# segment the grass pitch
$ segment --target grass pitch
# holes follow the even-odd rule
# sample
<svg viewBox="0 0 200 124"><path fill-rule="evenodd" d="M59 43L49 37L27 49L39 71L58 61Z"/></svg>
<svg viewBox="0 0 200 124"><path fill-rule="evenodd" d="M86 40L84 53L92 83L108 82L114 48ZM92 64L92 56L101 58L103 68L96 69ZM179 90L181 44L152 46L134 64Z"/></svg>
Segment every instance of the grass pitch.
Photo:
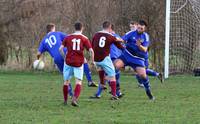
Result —
<svg viewBox="0 0 200 124"><path fill-rule="evenodd" d="M113 101L109 100L110 96L107 89L102 95L102 98L97 100L89 99L89 96L93 95L97 88L91 88L87 87L86 79L83 82L83 89L79 101L80 108L72 107L69 103L67 106L63 106L62 86L62 76L56 73L34 72L0 72L0 124L200 124L200 78L187 75L183 76L172 76L162 84L160 83L158 79L152 77L150 80L151 82L152 91L156 98L154 102L148 100L143 89L137 87L136 81L134 77L126 74L122 74L121 79L121 87L122 91L126 95L118 101ZM93 80L97 81L98 77L94 74Z"/></svg>

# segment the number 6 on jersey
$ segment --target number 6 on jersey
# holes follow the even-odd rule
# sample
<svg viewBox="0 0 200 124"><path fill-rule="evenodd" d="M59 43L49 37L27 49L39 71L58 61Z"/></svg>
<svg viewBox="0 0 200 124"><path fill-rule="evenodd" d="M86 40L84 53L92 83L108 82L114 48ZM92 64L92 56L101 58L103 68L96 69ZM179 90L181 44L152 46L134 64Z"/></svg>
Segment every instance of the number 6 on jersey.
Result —
<svg viewBox="0 0 200 124"><path fill-rule="evenodd" d="M105 45L105 43L106 37L100 37L99 43L99 47L103 48Z"/></svg>

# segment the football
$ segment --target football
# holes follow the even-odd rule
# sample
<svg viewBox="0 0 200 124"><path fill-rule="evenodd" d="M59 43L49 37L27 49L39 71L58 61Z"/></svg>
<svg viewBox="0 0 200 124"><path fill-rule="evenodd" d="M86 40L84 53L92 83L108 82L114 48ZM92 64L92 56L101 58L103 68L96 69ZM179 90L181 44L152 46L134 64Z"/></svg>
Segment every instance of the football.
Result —
<svg viewBox="0 0 200 124"><path fill-rule="evenodd" d="M33 68L37 70L43 70L45 66L44 62L41 60L35 60L33 63Z"/></svg>

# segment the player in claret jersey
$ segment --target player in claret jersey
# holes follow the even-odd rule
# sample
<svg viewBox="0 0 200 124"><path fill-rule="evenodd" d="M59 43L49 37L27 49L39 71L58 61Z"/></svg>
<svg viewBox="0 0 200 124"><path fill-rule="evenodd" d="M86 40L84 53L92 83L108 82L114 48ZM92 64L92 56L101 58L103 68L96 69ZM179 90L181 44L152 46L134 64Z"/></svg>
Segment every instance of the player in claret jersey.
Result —
<svg viewBox="0 0 200 124"><path fill-rule="evenodd" d="M82 23L78 22L74 24L75 29L75 33L72 34L66 37L63 42L60 48L60 51L64 58L64 54L63 49L65 47L67 47L67 51L68 50L66 55L64 69L63 68L64 82L65 80L63 87L64 102L65 104L67 103L68 95L68 89L70 81L70 80L74 74L76 85L74 91L74 96L73 96L71 105L74 106L78 106L78 103L77 103L79 95L80 95L82 82L83 76L83 72L84 56L83 52L85 47L89 51L92 58L92 62L94 62L94 53L89 40L87 37L82 34L83 28L83 27Z"/></svg>
<svg viewBox="0 0 200 124"><path fill-rule="evenodd" d="M115 44L112 44L110 48L110 57L113 63L121 54L122 52L122 50L116 47ZM121 93L120 88L120 70L116 69L115 70L116 75L115 73L116 83L116 93L119 99L120 98L125 94L123 94ZM95 95L96 98L100 98L101 96L102 91L107 88L106 87L105 84L106 84L106 80L104 85L103 85L100 83L98 87L98 89ZM111 32L114 37L122 38L117 34L116 34L114 30L114 26L112 23L111 28Z"/></svg>
<svg viewBox="0 0 200 124"><path fill-rule="evenodd" d="M107 21L106 20L103 24L103 30L96 33L93 37L92 42L92 46L94 50L94 59L96 66L97 64L99 75L101 85L102 84L104 84L104 77L106 72L106 78L109 82L111 88L112 98L110 99L118 99L117 95L116 94L116 86L115 69L111 59L109 55L110 53L110 46L114 43L118 48L122 49L124 48L121 44L121 43L123 40L119 38L114 37L111 33L112 29L111 28L111 23Z"/></svg>
<svg viewBox="0 0 200 124"><path fill-rule="evenodd" d="M64 33L59 31L56 31L56 25L52 23L48 23L50 24L47 24L46 29L47 33L40 43L37 54L37 59L39 60L44 52L48 52L52 58L53 58L54 62L58 68L59 72L63 74L64 60L64 59L60 53L59 51L59 47L60 47L64 39L64 38L68 35ZM91 87L96 87L96 84L92 81L91 72L88 65L87 61L85 58L84 67L84 72L88 81L88 86ZM73 95L71 84L69 86L69 92L70 96L74 96ZM64 52L66 55L67 50L65 47Z"/></svg>

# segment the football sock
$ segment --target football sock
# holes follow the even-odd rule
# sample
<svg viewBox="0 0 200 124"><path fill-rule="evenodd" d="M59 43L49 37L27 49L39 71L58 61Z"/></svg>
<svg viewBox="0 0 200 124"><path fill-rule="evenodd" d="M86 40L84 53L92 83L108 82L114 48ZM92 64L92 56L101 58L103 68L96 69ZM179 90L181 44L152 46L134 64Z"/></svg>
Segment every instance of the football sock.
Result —
<svg viewBox="0 0 200 124"><path fill-rule="evenodd" d="M113 96L116 96L116 81L110 81L111 92Z"/></svg>
<svg viewBox="0 0 200 124"><path fill-rule="evenodd" d="M84 63L84 72L89 83L90 82L92 81L91 72L89 68L89 67L88 63Z"/></svg>
<svg viewBox="0 0 200 124"><path fill-rule="evenodd" d="M120 88L120 71L118 70L114 71L116 72L116 76L115 74L116 80L117 88Z"/></svg>
<svg viewBox="0 0 200 124"><path fill-rule="evenodd" d="M146 93L149 98L150 99L154 98L153 97L151 93L149 81L148 77L144 78L146 79L142 78L141 78L145 89Z"/></svg>
<svg viewBox="0 0 200 124"><path fill-rule="evenodd" d="M104 70L100 70L102 71L99 71L99 76L101 85L102 84L104 84L104 77L105 73Z"/></svg>
<svg viewBox="0 0 200 124"><path fill-rule="evenodd" d="M115 75L116 79L116 95L119 96L121 94L120 89L120 71L118 70L116 70L116 77Z"/></svg>
<svg viewBox="0 0 200 124"><path fill-rule="evenodd" d="M67 102L68 96L68 85L63 85L63 90L64 102Z"/></svg>
<svg viewBox="0 0 200 124"><path fill-rule="evenodd" d="M70 96L73 96L73 91L71 83L70 82L68 89L69 87L68 91Z"/></svg>
<svg viewBox="0 0 200 124"><path fill-rule="evenodd" d="M150 76L158 76L159 74L159 73L151 69L146 69L146 74Z"/></svg>
<svg viewBox="0 0 200 124"><path fill-rule="evenodd" d="M74 95L77 100L80 95L81 89L81 85L80 84L76 84L74 91Z"/></svg>
<svg viewBox="0 0 200 124"><path fill-rule="evenodd" d="M98 88L96 94L96 96L100 96L103 90L101 84L99 82Z"/></svg>
<svg viewBox="0 0 200 124"><path fill-rule="evenodd" d="M136 75L136 78L139 84L143 84L142 80L139 75Z"/></svg>

